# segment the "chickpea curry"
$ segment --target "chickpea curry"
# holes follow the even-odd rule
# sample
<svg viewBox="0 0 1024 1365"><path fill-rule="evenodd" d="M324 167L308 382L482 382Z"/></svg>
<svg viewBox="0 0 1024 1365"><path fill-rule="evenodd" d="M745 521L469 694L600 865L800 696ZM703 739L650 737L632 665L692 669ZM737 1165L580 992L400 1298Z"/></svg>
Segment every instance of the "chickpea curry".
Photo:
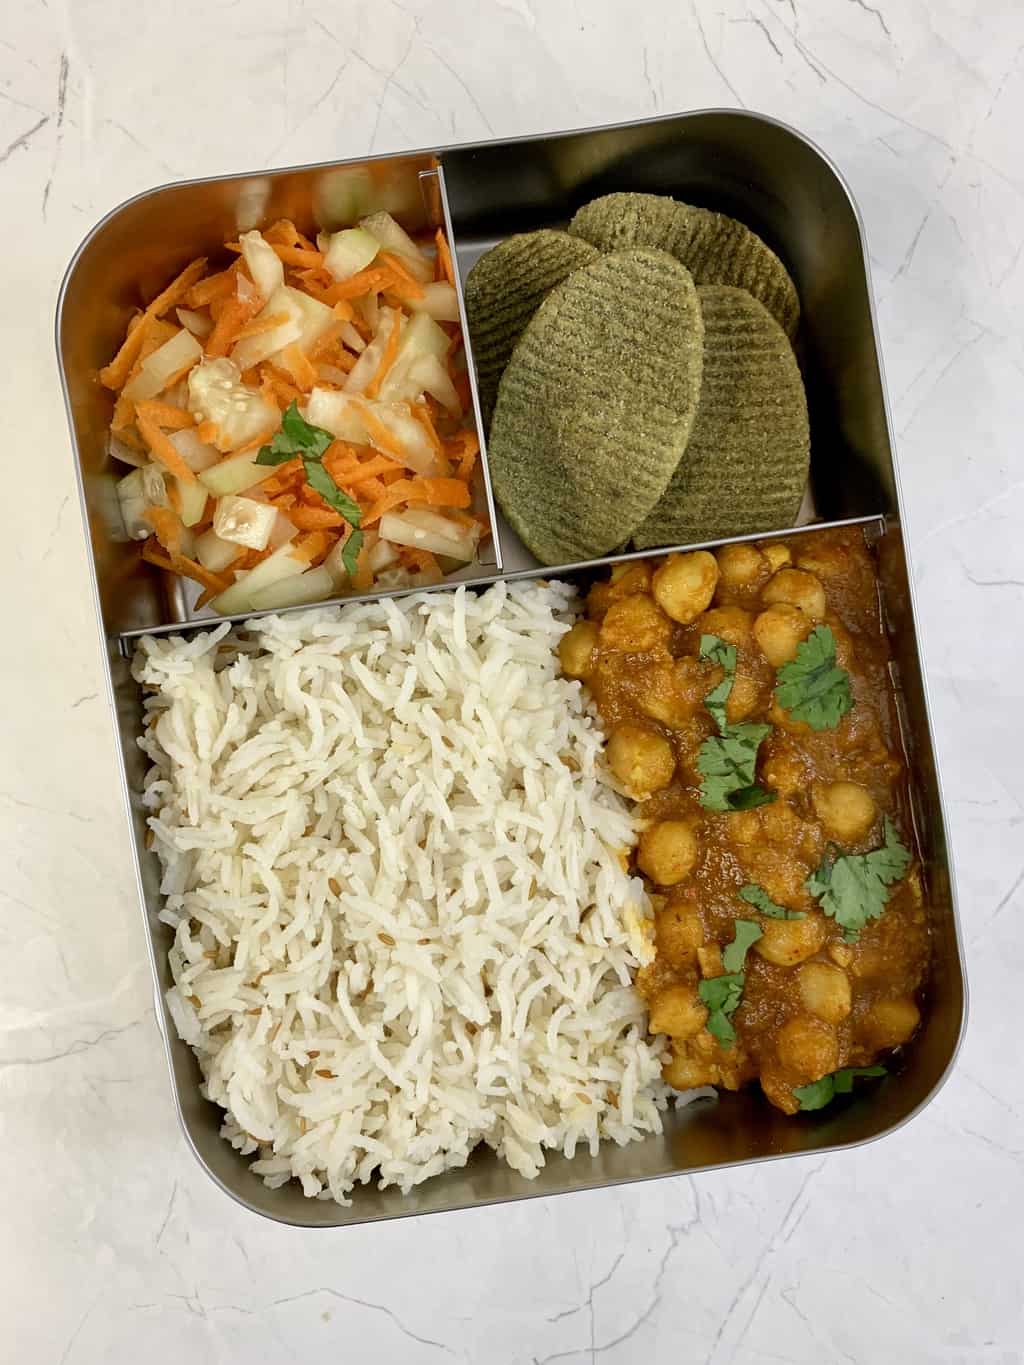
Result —
<svg viewBox="0 0 1024 1365"><path fill-rule="evenodd" d="M672 1040L664 1079L680 1091L707 1084L736 1089L757 1079L770 1102L787 1113L820 1107L861 1074L880 1075L879 1056L907 1042L916 1029L929 946L919 867L911 852L906 807L907 774L901 753L872 555L859 528L839 528L619 565L587 595L586 614L565 636L559 649L563 671L588 686L606 728L608 765L626 793L638 802L641 833L633 856L654 903L653 958L638 972L637 985L649 1004L649 1029Z"/></svg>

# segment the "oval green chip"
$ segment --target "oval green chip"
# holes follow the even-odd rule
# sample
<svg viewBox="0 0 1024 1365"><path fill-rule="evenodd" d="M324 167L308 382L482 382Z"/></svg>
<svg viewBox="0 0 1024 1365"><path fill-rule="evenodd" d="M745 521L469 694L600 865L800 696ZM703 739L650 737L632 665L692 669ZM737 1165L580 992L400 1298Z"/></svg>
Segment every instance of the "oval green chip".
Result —
<svg viewBox="0 0 1024 1365"><path fill-rule="evenodd" d="M518 339L538 307L551 291L576 269L596 259L599 251L581 238L559 231L545 229L508 237L480 258L466 277L464 296L484 424L489 425L497 396L499 382Z"/></svg>
<svg viewBox="0 0 1024 1365"><path fill-rule="evenodd" d="M743 288L766 307L790 339L795 335L800 315L799 299L794 283L780 259L754 231L729 216L658 195L615 192L592 201L579 210L569 225L569 232L608 252L636 245L660 248L676 256L690 271L697 285L722 285Z"/></svg>
<svg viewBox="0 0 1024 1365"><path fill-rule="evenodd" d="M516 533L543 564L562 564L602 556L622 544L648 516L667 487L689 439L699 401L704 348L701 312L691 274L675 259L662 251L632 249L603 256L575 271L546 297L520 338L501 380L488 443L493 492Z"/></svg>
<svg viewBox="0 0 1024 1365"><path fill-rule="evenodd" d="M661 500L632 537L638 549L687 544L762 532L794 524L808 477L810 442L806 397L799 367L785 333L769 312L743 289L705 285L697 290L704 323L704 361L700 405L687 448Z"/></svg>

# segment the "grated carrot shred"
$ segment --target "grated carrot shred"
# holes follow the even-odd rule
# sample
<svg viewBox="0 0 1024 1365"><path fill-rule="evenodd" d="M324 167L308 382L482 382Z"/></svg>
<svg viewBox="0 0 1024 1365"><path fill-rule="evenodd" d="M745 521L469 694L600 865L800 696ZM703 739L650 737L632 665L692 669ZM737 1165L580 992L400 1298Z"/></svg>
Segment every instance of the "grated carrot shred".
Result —
<svg viewBox="0 0 1024 1365"><path fill-rule="evenodd" d="M292 508L289 513L289 519L302 531L310 531L319 529L338 528L346 525L345 519L338 513L329 507L298 506Z"/></svg>
<svg viewBox="0 0 1024 1365"><path fill-rule="evenodd" d="M262 334L271 330L289 321L289 315L285 313L278 313L265 318L257 317L243 326L237 333L234 339L237 341L245 338Z"/></svg>
<svg viewBox="0 0 1024 1365"><path fill-rule="evenodd" d="M281 353L281 361L285 365L293 380L300 390L304 392L309 392L317 382L318 375L315 368L296 341L286 347Z"/></svg>
<svg viewBox="0 0 1024 1365"><path fill-rule="evenodd" d="M311 564L325 556L335 539L321 528L303 533L292 542L291 552L293 556L306 560ZM294 520L295 510L289 512L289 518Z"/></svg>
<svg viewBox="0 0 1024 1365"><path fill-rule="evenodd" d="M401 285L403 291L411 298L424 298L424 291L422 286L397 254L385 251L378 253L377 260L383 266L389 269L395 278L395 282Z"/></svg>
<svg viewBox="0 0 1024 1365"><path fill-rule="evenodd" d="M225 270L200 280L189 289L185 301L190 308L197 309L208 307L213 302L235 293L237 278L241 264L237 261Z"/></svg>
<svg viewBox="0 0 1024 1365"><path fill-rule="evenodd" d="M419 572L439 573L440 569L436 558L431 552L413 547L402 547L401 557Z"/></svg>
<svg viewBox="0 0 1024 1365"><path fill-rule="evenodd" d="M139 414L147 417L164 429L180 430L194 427L193 414L172 404L153 399L138 402L135 409Z"/></svg>
<svg viewBox="0 0 1024 1365"><path fill-rule="evenodd" d="M424 403L412 403L411 407L412 415L424 429L432 447L438 456L443 456L443 448L441 440L434 425L429 408Z"/></svg>
<svg viewBox="0 0 1024 1365"><path fill-rule="evenodd" d="M401 320L400 315L396 313L392 317L389 335L376 370L368 383L364 392L367 398L373 398L378 395L382 384L393 364L397 355L401 336Z"/></svg>
<svg viewBox="0 0 1024 1365"><path fill-rule="evenodd" d="M192 579L208 590L213 590L216 596L230 585L232 580L213 573L194 560L182 554L171 554L172 567L178 574Z"/></svg>
<svg viewBox="0 0 1024 1365"><path fill-rule="evenodd" d="M151 419L140 414L137 419L137 426L140 434L152 453L153 457L169 471L185 482L196 482L196 475L185 462L169 439Z"/></svg>
<svg viewBox="0 0 1024 1365"><path fill-rule="evenodd" d="M284 264L309 268L318 269L323 266L324 259L323 254L315 248L309 248L278 243L269 243L275 253Z"/></svg>
<svg viewBox="0 0 1024 1365"><path fill-rule="evenodd" d="M180 554L184 527L177 513L169 508L147 505L142 514L152 527L160 544L172 556Z"/></svg>
<svg viewBox="0 0 1024 1365"><path fill-rule="evenodd" d="M258 296L248 299L242 299L236 296L227 301L216 321L214 328L206 340L205 353L207 358L216 358L224 356L237 339L239 332L260 308L260 300Z"/></svg>
<svg viewBox="0 0 1024 1365"><path fill-rule="evenodd" d="M288 219L279 219L262 233L263 238L271 245L275 244L293 246L298 245L300 236L293 222Z"/></svg>
<svg viewBox="0 0 1024 1365"><path fill-rule="evenodd" d="M147 539L144 543L141 553L142 558L155 566L170 572L175 571L171 558L160 549L153 546L151 540Z"/></svg>
<svg viewBox="0 0 1024 1365"><path fill-rule="evenodd" d="M445 280L454 287L455 281L453 262L448 242L442 229L438 227L435 237L437 252L437 260L440 271L438 278Z"/></svg>
<svg viewBox="0 0 1024 1365"><path fill-rule="evenodd" d="M207 257L202 257L194 260L180 272L178 276L150 302L145 311L150 317L159 318L172 307L180 304L193 285L203 276L207 265Z"/></svg>
<svg viewBox="0 0 1024 1365"><path fill-rule="evenodd" d="M374 445L395 459L404 463L404 451L398 440L372 410L365 404L360 404L360 413L367 431Z"/></svg>
<svg viewBox="0 0 1024 1365"><path fill-rule="evenodd" d="M324 292L324 300L332 305L340 301L356 298L365 293L380 292L390 284L394 277L391 271L370 266L342 281L336 283Z"/></svg>
<svg viewBox="0 0 1024 1365"><path fill-rule="evenodd" d="M337 316L325 329L313 344L309 354L311 360L321 359L326 351L334 349L336 343L344 326L344 320Z"/></svg>
<svg viewBox="0 0 1024 1365"><path fill-rule="evenodd" d="M433 506L460 508L468 506L471 500L468 486L460 480L451 478L419 476L415 478L396 481L376 500L364 514L361 525L365 527L375 522L388 511L403 502L424 503Z"/></svg>
<svg viewBox="0 0 1024 1365"><path fill-rule="evenodd" d="M147 305L139 322L128 330L126 338L113 361L100 371L100 379L104 386L118 391L126 381L131 368L138 356L146 334L146 324L151 320L157 320L169 309L182 301L206 268L207 261L205 257L193 261L162 291Z"/></svg>

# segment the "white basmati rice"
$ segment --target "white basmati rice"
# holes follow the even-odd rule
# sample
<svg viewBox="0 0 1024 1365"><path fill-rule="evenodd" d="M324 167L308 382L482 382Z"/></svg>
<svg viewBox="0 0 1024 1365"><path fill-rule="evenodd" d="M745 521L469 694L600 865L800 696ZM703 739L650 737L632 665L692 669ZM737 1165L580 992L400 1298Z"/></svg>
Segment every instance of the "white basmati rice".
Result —
<svg viewBox="0 0 1024 1365"><path fill-rule="evenodd" d="M168 1005L178 1031L200 1059L207 1096L228 1111L223 1132L270 1186L298 1177L306 1194L346 1201L355 1184L375 1179L404 1189L465 1161L481 1141L526 1177L539 1173L546 1150L595 1152L602 1137L623 1143L661 1130L663 1041L646 1039L643 1003L630 984L639 958L649 958L648 901L618 855L636 836L627 806L602 780L602 738L577 684L557 675L555 650L570 618L571 589L561 584L530 584L428 594L255 621L233 634L227 624L189 638L146 638L138 647L133 672L150 690L144 750L153 762L144 796L163 869L164 919L175 931Z"/></svg>

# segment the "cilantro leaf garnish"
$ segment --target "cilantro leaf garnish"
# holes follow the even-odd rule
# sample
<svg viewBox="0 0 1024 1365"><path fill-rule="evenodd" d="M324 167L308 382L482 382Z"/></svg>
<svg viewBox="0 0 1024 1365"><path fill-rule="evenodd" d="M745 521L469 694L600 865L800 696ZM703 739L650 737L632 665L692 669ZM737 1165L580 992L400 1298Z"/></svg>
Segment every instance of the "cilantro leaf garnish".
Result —
<svg viewBox="0 0 1024 1365"><path fill-rule="evenodd" d="M848 942L855 941L866 924L882 915L889 897L889 888L903 877L911 861L911 853L902 843L891 819L887 815L883 822L884 847L866 854L842 855L830 862L827 857L805 883L806 889L820 901L823 912L841 926Z"/></svg>
<svg viewBox="0 0 1024 1365"><path fill-rule="evenodd" d="M334 440L334 436L324 429L309 424L301 415L298 409L297 402L293 400L282 416L281 426L268 445L262 446L254 462L260 465L278 465L298 456L319 461Z"/></svg>
<svg viewBox="0 0 1024 1365"><path fill-rule="evenodd" d="M720 736L711 736L704 741L698 754L697 767L703 778L700 802L707 809L718 811L734 811L745 810L774 801L776 796L755 784L755 769L759 745L771 730L768 724L743 723L725 727Z"/></svg>
<svg viewBox="0 0 1024 1365"><path fill-rule="evenodd" d="M887 1074L886 1067L879 1065L869 1067L841 1069L805 1086L793 1089L794 1096L799 1102L801 1112L821 1109L831 1102L836 1094L848 1094L852 1089L854 1079L860 1077L879 1077Z"/></svg>
<svg viewBox="0 0 1024 1365"><path fill-rule="evenodd" d="M255 462L260 465L277 466L297 457L301 458L307 484L354 529L360 526L362 513L359 504L340 488L322 462L322 458L334 440L332 433L308 423L300 413L294 399L283 414L281 427L275 434L270 443L261 447ZM351 579L355 574L357 558L363 542L363 532L352 529L342 549L342 561Z"/></svg>
<svg viewBox="0 0 1024 1365"><path fill-rule="evenodd" d="M734 681L736 665L736 648L714 635L703 634L700 641L699 658L716 663L724 669L725 675L722 681L704 697L704 704L715 720L720 730L724 730L727 725L725 709Z"/></svg>
<svg viewBox="0 0 1024 1365"><path fill-rule="evenodd" d="M741 971L702 980L698 987L699 997L710 1012L705 1028L727 1049L735 1042L735 1031L730 1019L740 1004L745 978Z"/></svg>
<svg viewBox="0 0 1024 1365"><path fill-rule="evenodd" d="M836 666L836 647L833 632L828 626L818 625L798 647L795 658L781 667L777 674L776 701L795 720L805 722L814 730L834 729L853 705L848 672Z"/></svg>
<svg viewBox="0 0 1024 1365"><path fill-rule="evenodd" d="M737 973L742 971L748 949L763 936L763 930L756 922L738 918L734 922L734 939L723 948L721 956L723 965L728 973Z"/></svg>
<svg viewBox="0 0 1024 1365"><path fill-rule="evenodd" d="M726 718L726 705L734 683L737 656L736 648L714 635L706 634L701 637L698 656L722 666L726 677L703 697L705 705L713 717L720 733L705 739L698 754L697 767L702 776L700 803L707 809L718 811L742 811L774 801L775 797L755 783L755 771L758 748L771 726L748 723L730 725Z"/></svg>
<svg viewBox="0 0 1024 1365"><path fill-rule="evenodd" d="M805 912L797 912L791 911L774 902L758 884L747 884L740 889L738 893L741 899L752 905L762 914L769 918L789 920L799 920L806 917Z"/></svg>
<svg viewBox="0 0 1024 1365"><path fill-rule="evenodd" d="M364 537L363 530L353 530L349 535L342 550L342 561L350 579L354 578L356 573L358 556L362 548Z"/></svg>
<svg viewBox="0 0 1024 1365"><path fill-rule="evenodd" d="M303 464L307 482L321 497L351 525L358 526L361 519L361 510L356 502L338 486L322 463L309 457L303 457Z"/></svg>

